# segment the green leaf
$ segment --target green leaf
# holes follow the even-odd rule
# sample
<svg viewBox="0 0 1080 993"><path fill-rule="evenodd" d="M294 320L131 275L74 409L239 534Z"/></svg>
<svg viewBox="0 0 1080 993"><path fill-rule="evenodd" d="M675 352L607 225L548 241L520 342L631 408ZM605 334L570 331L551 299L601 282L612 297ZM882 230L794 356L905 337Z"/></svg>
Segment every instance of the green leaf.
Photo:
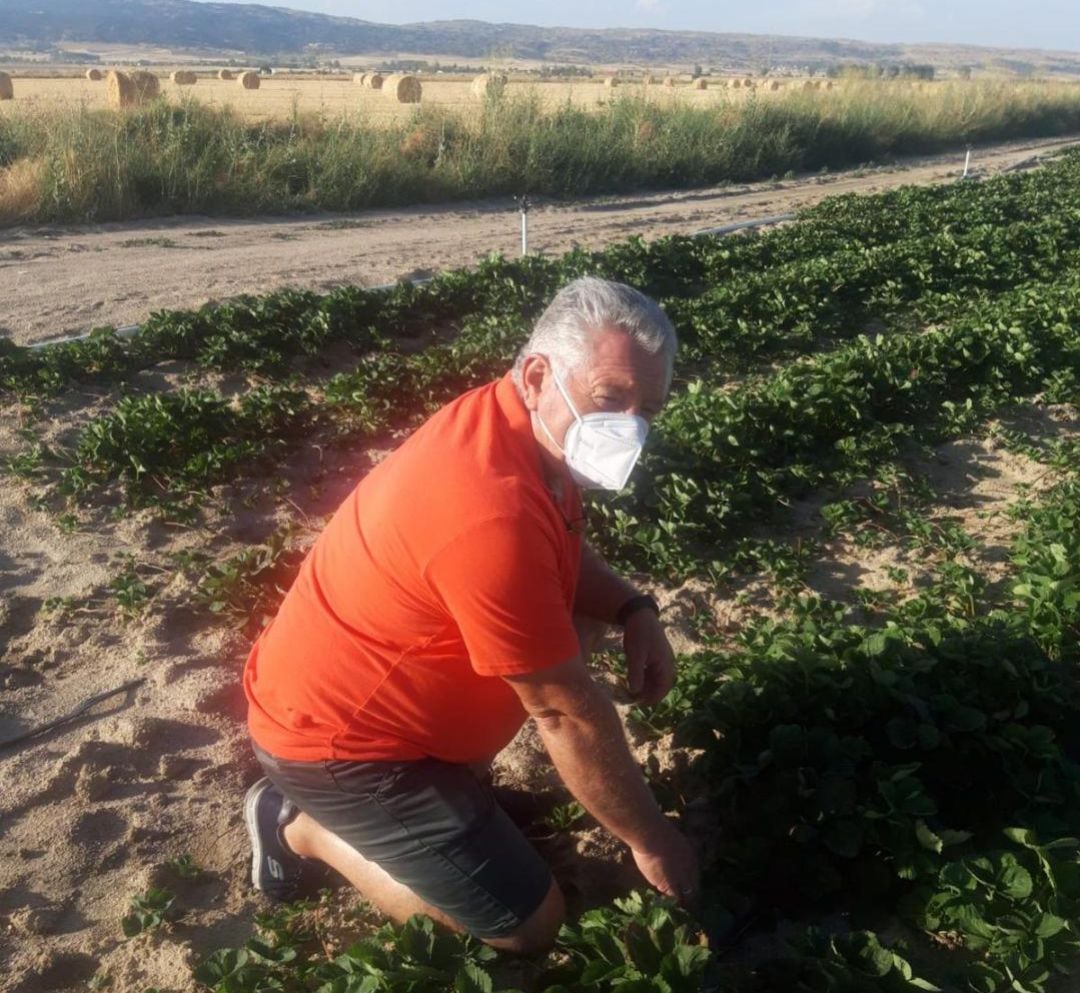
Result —
<svg viewBox="0 0 1080 993"><path fill-rule="evenodd" d="M475 963L465 963L454 979L454 993L492 993L493 985L491 977Z"/></svg>
<svg viewBox="0 0 1080 993"><path fill-rule="evenodd" d="M944 840L928 828L926 824L922 819L917 819L915 826L915 833L918 840L923 847L936 853L940 853L944 847Z"/></svg>
<svg viewBox="0 0 1080 993"><path fill-rule="evenodd" d="M1019 865L1005 865L1000 878L1002 889L1010 898L1017 900L1025 899L1031 895L1034 887L1032 878L1028 870Z"/></svg>
<svg viewBox="0 0 1080 993"><path fill-rule="evenodd" d="M1029 829L1020 827L1011 827L1005 828L1003 833L1011 840L1025 847L1032 848L1038 848L1035 832Z"/></svg>
<svg viewBox="0 0 1080 993"><path fill-rule="evenodd" d="M857 942L861 947L857 947L856 954L861 970L867 975L877 978L884 977L892 971L894 964L894 957L892 952L882 946L876 937L871 932L862 932L852 936L853 942Z"/></svg>
<svg viewBox="0 0 1080 993"><path fill-rule="evenodd" d="M1068 926L1068 921L1055 915L1048 913L1044 913L1035 929L1036 936L1040 938L1049 938L1054 936L1059 933Z"/></svg>
<svg viewBox="0 0 1080 993"><path fill-rule="evenodd" d="M659 970L662 957L662 953L656 946L650 933L640 924L632 921L627 927L623 936L629 958L638 969L646 975L654 974Z"/></svg>

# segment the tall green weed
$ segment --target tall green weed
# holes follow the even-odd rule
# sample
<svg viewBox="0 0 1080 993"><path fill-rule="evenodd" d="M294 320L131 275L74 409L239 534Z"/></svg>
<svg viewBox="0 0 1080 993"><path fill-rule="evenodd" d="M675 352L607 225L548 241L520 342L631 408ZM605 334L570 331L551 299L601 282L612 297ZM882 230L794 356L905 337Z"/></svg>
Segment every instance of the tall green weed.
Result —
<svg viewBox="0 0 1080 993"><path fill-rule="evenodd" d="M0 208L0 221L97 221L189 212L233 215L318 210L349 211L373 207L514 194L571 196L649 188L682 188L779 176L791 171L848 167L903 153L931 152L974 142L1080 132L1080 88L1029 84L938 84L928 89L862 82L847 84L827 93L795 91L694 105L671 95L656 98L629 91L595 110L570 105L546 108L536 92L490 100L469 113L435 105L420 105L409 118L390 125L353 113L331 118L293 112L287 120L251 123L233 110L206 106L193 97L118 112L75 106L59 110L18 110L0 119L0 169L18 164L36 187L36 197L19 183L20 210ZM37 204L28 218L25 203Z"/></svg>

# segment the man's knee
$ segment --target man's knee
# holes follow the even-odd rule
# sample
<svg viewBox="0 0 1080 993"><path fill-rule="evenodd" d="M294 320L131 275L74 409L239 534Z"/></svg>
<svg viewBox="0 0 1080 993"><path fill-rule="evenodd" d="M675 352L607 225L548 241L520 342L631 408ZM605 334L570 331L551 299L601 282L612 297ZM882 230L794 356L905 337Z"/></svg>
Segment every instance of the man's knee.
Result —
<svg viewBox="0 0 1080 993"><path fill-rule="evenodd" d="M486 943L498 949L524 955L548 952L554 944L559 931L566 918L566 911L564 897L557 883L553 880L544 900L534 913L516 929L507 935L496 938L486 939Z"/></svg>

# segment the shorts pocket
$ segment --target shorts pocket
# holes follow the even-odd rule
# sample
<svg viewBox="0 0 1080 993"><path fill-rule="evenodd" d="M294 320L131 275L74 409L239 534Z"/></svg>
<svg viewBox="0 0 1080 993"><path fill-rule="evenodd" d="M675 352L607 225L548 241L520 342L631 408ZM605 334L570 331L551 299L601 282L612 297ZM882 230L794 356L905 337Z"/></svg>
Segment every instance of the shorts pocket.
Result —
<svg viewBox="0 0 1080 993"><path fill-rule="evenodd" d="M342 760L329 760L322 763L323 771L339 791L354 796L368 798L377 798L384 787L393 777L397 763L373 763Z"/></svg>

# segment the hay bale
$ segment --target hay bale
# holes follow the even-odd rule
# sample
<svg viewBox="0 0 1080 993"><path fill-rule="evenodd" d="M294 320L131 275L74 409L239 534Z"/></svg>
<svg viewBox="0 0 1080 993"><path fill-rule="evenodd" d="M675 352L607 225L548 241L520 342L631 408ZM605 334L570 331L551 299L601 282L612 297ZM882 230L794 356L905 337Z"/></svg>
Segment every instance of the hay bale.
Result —
<svg viewBox="0 0 1080 993"><path fill-rule="evenodd" d="M610 89L614 88L619 85L619 80L615 76L611 76L604 79L604 86L606 89Z"/></svg>
<svg viewBox="0 0 1080 993"><path fill-rule="evenodd" d="M362 86L364 85L368 73L354 73L352 80L354 84Z"/></svg>
<svg viewBox="0 0 1080 993"><path fill-rule="evenodd" d="M834 85L833 80L829 80L825 82L825 90L829 90L833 89Z"/></svg>
<svg viewBox="0 0 1080 993"><path fill-rule="evenodd" d="M421 102L422 87L418 78L412 75L400 74L395 74L386 78L381 87L383 92L400 103L417 103Z"/></svg>
<svg viewBox="0 0 1080 993"><path fill-rule="evenodd" d="M258 90L261 85L261 78L257 72L248 70L241 73L237 79L241 87L246 90Z"/></svg>
<svg viewBox="0 0 1080 993"><path fill-rule="evenodd" d="M131 106L155 99L160 94L160 82L157 76L152 73L144 71L136 71L129 74L118 70L110 70L106 77L107 101L110 106L115 108Z"/></svg>
<svg viewBox="0 0 1080 993"><path fill-rule="evenodd" d="M160 94L160 81L156 75L150 72L140 70L131 73L130 78L136 92L136 102L144 102L155 99Z"/></svg>
<svg viewBox="0 0 1080 993"><path fill-rule="evenodd" d="M101 81L104 77L100 69L95 68L91 68L86 71L85 76L86 79L92 81Z"/></svg>
<svg viewBox="0 0 1080 993"><path fill-rule="evenodd" d="M769 90L776 91L782 88L782 83L776 80L772 80L769 85Z"/></svg>
<svg viewBox="0 0 1080 993"><path fill-rule="evenodd" d="M741 80L735 79L730 82L730 88L741 88L742 84Z"/></svg>
<svg viewBox="0 0 1080 993"><path fill-rule="evenodd" d="M473 97L482 100L489 98L497 98L503 95L508 81L506 76L502 74L483 74L474 78L471 84L471 92Z"/></svg>
<svg viewBox="0 0 1080 993"><path fill-rule="evenodd" d="M668 88L674 88L676 84L675 78L672 76L667 76L663 78L663 83L662 85Z"/></svg>
<svg viewBox="0 0 1080 993"><path fill-rule="evenodd" d="M743 79L743 87L749 89L755 88L755 84L753 80L749 78Z"/></svg>
<svg viewBox="0 0 1080 993"><path fill-rule="evenodd" d="M692 88L696 90L706 90L708 87L708 81L703 77L699 77L693 81Z"/></svg>
<svg viewBox="0 0 1080 993"><path fill-rule="evenodd" d="M130 75L118 70L110 70L107 75L106 79L107 101L110 107L120 108L134 105L139 102L138 93Z"/></svg>
<svg viewBox="0 0 1080 993"><path fill-rule="evenodd" d="M656 77L650 74L646 74L643 79L643 84L646 86L650 86L655 85L657 81Z"/></svg>
<svg viewBox="0 0 1080 993"><path fill-rule="evenodd" d="M230 70L224 68L218 71L217 76L219 80L231 81L235 79L235 74Z"/></svg>
<svg viewBox="0 0 1080 993"><path fill-rule="evenodd" d="M386 80L379 72L372 72L364 75L363 84L365 87L375 90L383 90Z"/></svg>
<svg viewBox="0 0 1080 993"><path fill-rule="evenodd" d="M11 75L5 72L0 72L0 100L10 100L14 98L14 90Z"/></svg>
<svg viewBox="0 0 1080 993"><path fill-rule="evenodd" d="M186 70L179 70L173 72L170 76L170 81L176 85L183 86L195 85L198 81L198 77L195 72Z"/></svg>

